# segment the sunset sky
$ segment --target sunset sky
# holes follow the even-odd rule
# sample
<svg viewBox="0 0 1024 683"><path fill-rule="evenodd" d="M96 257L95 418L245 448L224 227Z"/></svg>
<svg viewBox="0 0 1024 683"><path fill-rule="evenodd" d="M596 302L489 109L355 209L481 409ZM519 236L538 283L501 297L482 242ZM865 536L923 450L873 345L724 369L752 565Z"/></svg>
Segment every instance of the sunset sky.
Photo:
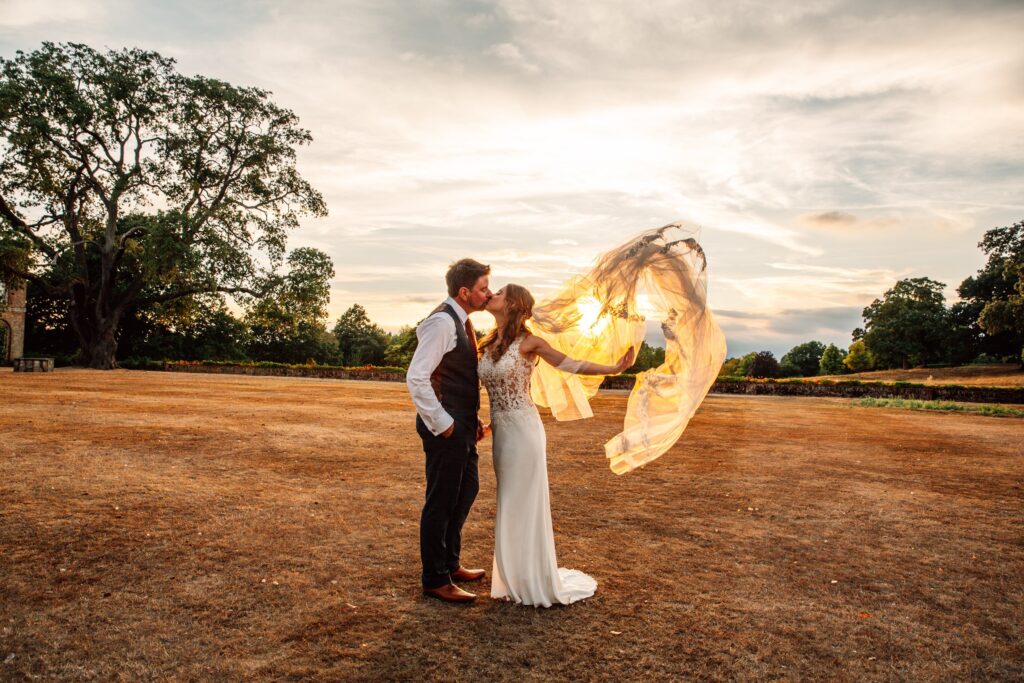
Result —
<svg viewBox="0 0 1024 683"><path fill-rule="evenodd" d="M698 224L709 261L711 305L727 335L730 356L761 348L781 352L812 338L845 346L863 308L902 277L928 276L946 283L950 302L960 281L984 263L977 243L985 230L1024 220L1024 2L608 2L600 0L265 2L232 1L0 0L0 56L37 48L42 40L84 42L96 48L141 47L177 59L180 70L270 89L276 102L295 111L315 139L300 155L300 171L324 194L331 215L305 221L289 246L316 246L334 258L330 322L353 303L364 304L372 319L390 330L415 322L443 298L443 272L450 261L468 255L492 265L494 286L517 281L542 297L600 253L643 230L681 219Z"/></svg>

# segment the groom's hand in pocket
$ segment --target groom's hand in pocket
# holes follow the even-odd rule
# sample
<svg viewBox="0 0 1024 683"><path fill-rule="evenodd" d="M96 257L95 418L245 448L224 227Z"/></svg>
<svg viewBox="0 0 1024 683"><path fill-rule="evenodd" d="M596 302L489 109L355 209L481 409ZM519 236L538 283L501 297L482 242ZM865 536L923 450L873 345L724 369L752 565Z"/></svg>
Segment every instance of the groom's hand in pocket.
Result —
<svg viewBox="0 0 1024 683"><path fill-rule="evenodd" d="M455 424L454 422L443 432L439 434L443 438L450 438L454 432Z"/></svg>

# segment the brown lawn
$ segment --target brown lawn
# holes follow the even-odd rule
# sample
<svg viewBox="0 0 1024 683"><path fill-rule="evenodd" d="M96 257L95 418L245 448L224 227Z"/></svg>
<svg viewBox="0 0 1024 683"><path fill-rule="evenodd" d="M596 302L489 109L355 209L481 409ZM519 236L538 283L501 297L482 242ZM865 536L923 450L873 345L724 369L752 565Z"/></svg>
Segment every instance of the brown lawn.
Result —
<svg viewBox="0 0 1024 683"><path fill-rule="evenodd" d="M566 608L537 609L483 600L470 607L449 606L420 596L416 525L422 493L422 460L409 401L401 384L130 372L62 371L45 375L0 373L0 680L667 680L1020 680L1024 675L1024 420L860 408L842 399L711 396L673 451L641 471L617 478L605 466L601 444L618 430L626 394L604 394L595 401L595 420L548 424L552 503L560 563L587 571L600 581L596 597ZM490 568L494 487L488 444L481 453L482 490L466 527L466 565Z"/></svg>
<svg viewBox="0 0 1024 683"><path fill-rule="evenodd" d="M1024 386L1024 371L1019 364L999 364L995 365L973 365L944 368L915 368L904 370L888 370L820 377L818 379L873 381L893 382L900 381L928 384L958 384L962 385L1015 387Z"/></svg>

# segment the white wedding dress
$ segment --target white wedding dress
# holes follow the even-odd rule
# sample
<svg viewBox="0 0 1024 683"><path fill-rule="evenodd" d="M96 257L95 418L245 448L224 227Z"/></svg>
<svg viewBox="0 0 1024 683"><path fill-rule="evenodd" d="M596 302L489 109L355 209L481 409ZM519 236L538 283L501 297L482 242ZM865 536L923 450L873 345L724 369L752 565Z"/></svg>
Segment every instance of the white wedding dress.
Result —
<svg viewBox="0 0 1024 683"><path fill-rule="evenodd" d="M493 458L497 487L497 506L491 597L510 600L527 605L549 607L554 604L569 604L594 595L598 583L584 572L557 567L550 507L546 457L546 436L542 422L530 394L530 380L535 364L518 352L523 336L513 342L502 356L495 362L486 350L479 361L478 372L489 396L493 443Z"/></svg>

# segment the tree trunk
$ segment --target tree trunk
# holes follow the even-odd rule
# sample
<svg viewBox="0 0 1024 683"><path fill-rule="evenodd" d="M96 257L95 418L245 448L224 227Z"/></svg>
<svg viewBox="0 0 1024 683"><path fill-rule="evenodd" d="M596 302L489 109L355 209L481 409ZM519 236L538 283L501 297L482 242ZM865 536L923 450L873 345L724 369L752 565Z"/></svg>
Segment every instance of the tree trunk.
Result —
<svg viewBox="0 0 1024 683"><path fill-rule="evenodd" d="M119 325L119 316L108 318L98 324L89 314L90 306L79 307L73 304L69 312L73 328L78 339L79 345L79 353L78 362L82 365L95 369L116 369L117 330Z"/></svg>
<svg viewBox="0 0 1024 683"><path fill-rule="evenodd" d="M88 357L88 367L95 369L116 369L116 361L115 357L117 344L116 335L116 327L112 326L106 330L97 333L89 343L87 349Z"/></svg>

